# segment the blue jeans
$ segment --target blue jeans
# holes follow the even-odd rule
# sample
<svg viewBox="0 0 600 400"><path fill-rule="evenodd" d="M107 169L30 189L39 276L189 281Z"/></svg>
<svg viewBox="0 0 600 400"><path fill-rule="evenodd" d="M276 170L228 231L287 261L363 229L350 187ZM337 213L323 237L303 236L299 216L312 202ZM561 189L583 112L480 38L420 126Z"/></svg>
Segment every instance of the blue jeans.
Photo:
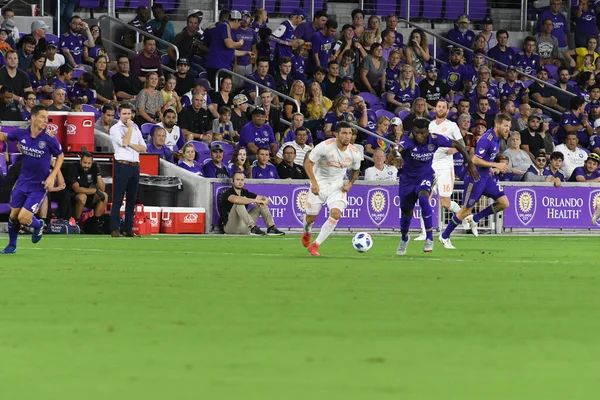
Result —
<svg viewBox="0 0 600 400"><path fill-rule="evenodd" d="M131 231L133 227L133 222L134 210L138 194L140 167L121 163L116 160L114 162L113 202L111 213L111 231L120 231L120 208L126 193L126 201L125 214L122 229L125 232Z"/></svg>

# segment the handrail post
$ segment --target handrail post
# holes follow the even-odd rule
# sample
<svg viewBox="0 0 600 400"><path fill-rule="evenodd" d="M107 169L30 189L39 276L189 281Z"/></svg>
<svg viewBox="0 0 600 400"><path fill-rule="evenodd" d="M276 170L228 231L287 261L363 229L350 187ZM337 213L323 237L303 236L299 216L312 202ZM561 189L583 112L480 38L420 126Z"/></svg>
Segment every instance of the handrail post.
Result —
<svg viewBox="0 0 600 400"><path fill-rule="evenodd" d="M406 11L406 21L410 22L410 18L411 0L407 0Z"/></svg>
<svg viewBox="0 0 600 400"><path fill-rule="evenodd" d="M433 36L433 58L436 59L437 59L437 37L435 36Z"/></svg>
<svg viewBox="0 0 600 400"><path fill-rule="evenodd" d="M521 0L521 5L520 26L520 30L523 31L525 30L526 21L528 9L527 10L528 4L527 0Z"/></svg>
<svg viewBox="0 0 600 400"><path fill-rule="evenodd" d="M469 15L470 5L470 0L466 0L465 4L465 8L464 11L467 16Z"/></svg>
<svg viewBox="0 0 600 400"><path fill-rule="evenodd" d="M215 24L218 23L219 10L218 9L218 0L214 0L214 18Z"/></svg>
<svg viewBox="0 0 600 400"><path fill-rule="evenodd" d="M310 15L313 16L314 16L315 11L315 7L314 0L311 0L310 3Z"/></svg>

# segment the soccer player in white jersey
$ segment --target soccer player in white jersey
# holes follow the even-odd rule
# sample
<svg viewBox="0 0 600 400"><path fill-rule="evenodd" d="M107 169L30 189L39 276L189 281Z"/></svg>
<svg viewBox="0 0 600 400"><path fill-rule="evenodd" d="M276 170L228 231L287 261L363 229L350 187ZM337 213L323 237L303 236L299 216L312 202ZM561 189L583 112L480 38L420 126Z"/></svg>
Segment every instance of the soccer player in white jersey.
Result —
<svg viewBox="0 0 600 400"><path fill-rule="evenodd" d="M453 155L457 152L456 148L450 148L440 147L435 151L432 166L435 172L435 179L437 183L437 190L442 207L456 214L460 210L460 206L455 202L451 200L455 180ZM448 109L448 102L444 99L439 99L434 110L437 118L429 123L429 132L432 134L441 135L458 142L464 147L465 145L461 132L457 124L447 119ZM415 241L423 241L427 238L423 220L421 217L421 225L422 231L421 235L416 238Z"/></svg>
<svg viewBox="0 0 600 400"><path fill-rule="evenodd" d="M336 137L320 143L306 155L304 166L311 183L310 193L307 200L302 243L312 256L319 256L318 248L334 230L343 212L347 206L347 194L354 182L358 179L362 157L360 153L355 146L351 144L353 130L348 122L339 122L335 129ZM322 227L316 240L310 245L312 226L324 204L327 204L329 211L329 217ZM345 183L344 178L348 169L351 169L350 180Z"/></svg>

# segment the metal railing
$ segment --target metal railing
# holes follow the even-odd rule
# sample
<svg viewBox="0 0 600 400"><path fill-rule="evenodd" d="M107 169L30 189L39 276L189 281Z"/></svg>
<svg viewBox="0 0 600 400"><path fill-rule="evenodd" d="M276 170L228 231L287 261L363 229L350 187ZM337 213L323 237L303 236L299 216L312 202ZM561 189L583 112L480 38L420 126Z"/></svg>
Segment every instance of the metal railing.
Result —
<svg viewBox="0 0 600 400"><path fill-rule="evenodd" d="M449 43L456 47L459 47L468 52L474 53L474 50L460 44L442 36L434 31L422 27L412 22L403 19L399 19L398 21L419 29L433 37L433 43L434 53L433 57L436 58L437 52L437 40ZM530 79L542 84L552 87L553 89L566 94L571 97L575 97L578 96L570 92L548 82L540 79L535 76L519 71L519 74L527 77ZM504 67L508 67L508 65L498 61L486 55L481 55L485 59L493 64L499 65Z"/></svg>
<svg viewBox="0 0 600 400"><path fill-rule="evenodd" d="M215 76L215 87L214 85L215 90L218 90L219 84L219 78L222 73L235 77L241 80L273 93L279 97L292 101L297 107L297 112L300 112L300 104L293 98L288 95L282 93L277 91L272 88L266 86L256 82L248 78L229 70L223 69L219 69ZM257 99L258 97L258 88L257 90Z"/></svg>

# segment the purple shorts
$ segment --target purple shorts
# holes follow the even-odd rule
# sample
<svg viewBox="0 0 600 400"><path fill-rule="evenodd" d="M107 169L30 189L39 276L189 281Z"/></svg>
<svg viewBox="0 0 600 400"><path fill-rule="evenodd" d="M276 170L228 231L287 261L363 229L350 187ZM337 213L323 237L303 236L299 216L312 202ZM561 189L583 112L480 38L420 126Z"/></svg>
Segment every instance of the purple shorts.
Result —
<svg viewBox="0 0 600 400"><path fill-rule="evenodd" d="M418 181L414 182L406 183L400 183L399 187L400 209L407 211L412 210L419 198L419 194L422 190L428 193L431 193L434 176L427 176L422 179Z"/></svg>
<svg viewBox="0 0 600 400"><path fill-rule="evenodd" d="M468 175L466 175L464 181L463 202L463 206L470 208L474 207L483 194L484 195L495 200L505 195L498 182L490 175L480 177L479 181L475 181Z"/></svg>
<svg viewBox="0 0 600 400"><path fill-rule="evenodd" d="M11 208L24 208L31 212L35 215L39 209L46 196L46 192L44 189L40 190L29 191L25 191L15 186L11 194L10 205Z"/></svg>

